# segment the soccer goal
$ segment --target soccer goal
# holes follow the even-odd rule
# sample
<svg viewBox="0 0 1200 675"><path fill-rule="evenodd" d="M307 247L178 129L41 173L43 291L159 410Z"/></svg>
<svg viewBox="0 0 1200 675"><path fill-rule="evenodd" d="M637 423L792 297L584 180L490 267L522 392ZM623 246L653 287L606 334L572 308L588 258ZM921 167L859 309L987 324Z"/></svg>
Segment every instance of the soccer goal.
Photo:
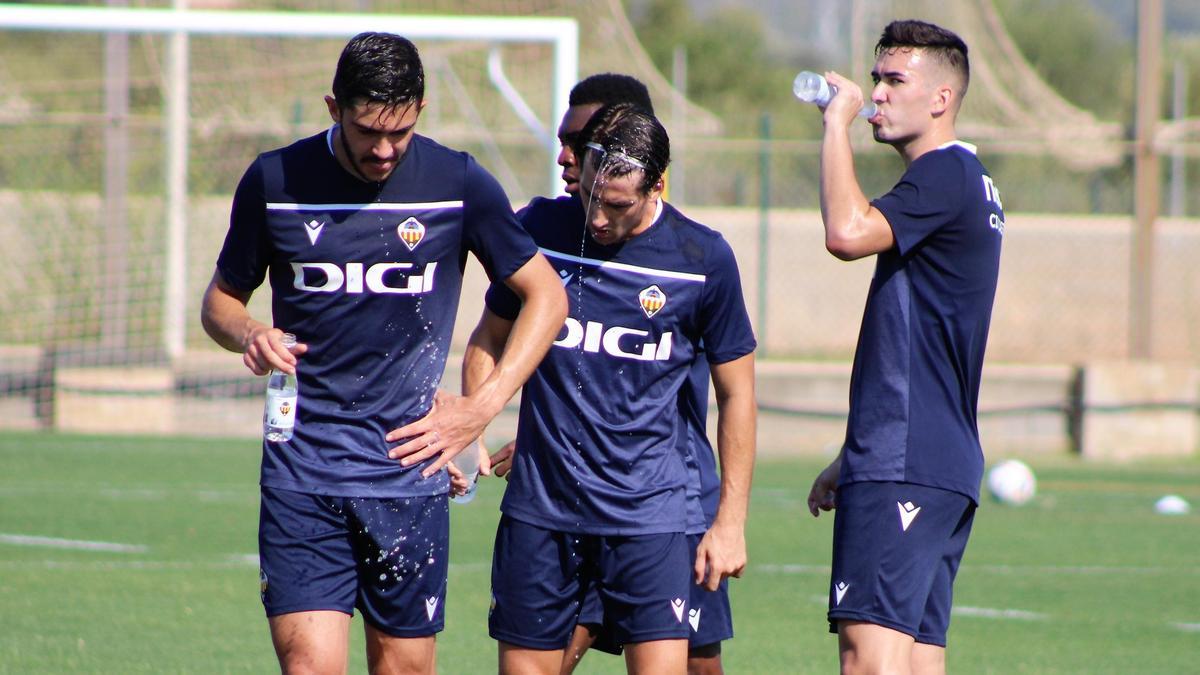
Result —
<svg viewBox="0 0 1200 675"><path fill-rule="evenodd" d="M348 37L365 30L399 33L419 44L426 67L429 105L422 119L421 132L477 155L500 179L514 200L559 189L554 130L578 71L578 26L571 18L230 11L0 4L0 139L6 151L0 161L0 203L8 217L0 263L17 280L0 301L0 346L80 345L78 352L109 353L95 361L130 364L177 359L190 343L203 339L194 317L227 221L229 197L238 177L256 153L317 132L328 120L320 96L328 91L338 53ZM261 315L269 315L263 298L255 297Z"/></svg>

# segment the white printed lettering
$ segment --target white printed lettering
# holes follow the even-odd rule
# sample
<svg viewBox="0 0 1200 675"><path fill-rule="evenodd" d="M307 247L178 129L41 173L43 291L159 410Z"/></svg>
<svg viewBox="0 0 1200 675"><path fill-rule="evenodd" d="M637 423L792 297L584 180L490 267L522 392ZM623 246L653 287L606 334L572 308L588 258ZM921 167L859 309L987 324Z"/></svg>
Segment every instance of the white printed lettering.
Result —
<svg viewBox="0 0 1200 675"><path fill-rule="evenodd" d="M986 199L995 203L999 208L1003 208L998 189L990 176L984 175L982 177Z"/></svg>
<svg viewBox="0 0 1200 675"><path fill-rule="evenodd" d="M414 269L413 263L380 262L364 269L364 262L347 262L344 270L335 263L321 262L291 263L294 274L294 289L308 292L331 293L344 289L348 294L359 294L366 292L377 294L421 294L431 292L434 288L434 275L437 266L436 262L430 262L420 274L399 275L398 271ZM319 284L312 279L314 271L325 277Z"/></svg>
<svg viewBox="0 0 1200 675"><path fill-rule="evenodd" d="M576 319L568 317L564 323L565 335L554 342L554 346L570 349L582 347L583 352L594 353L604 353L617 358L648 361L662 361L669 360L672 349L672 332L665 332L657 342L648 339L651 335L646 331L619 326L607 327L597 322L588 321L586 327ZM641 338L640 342L635 338Z"/></svg>

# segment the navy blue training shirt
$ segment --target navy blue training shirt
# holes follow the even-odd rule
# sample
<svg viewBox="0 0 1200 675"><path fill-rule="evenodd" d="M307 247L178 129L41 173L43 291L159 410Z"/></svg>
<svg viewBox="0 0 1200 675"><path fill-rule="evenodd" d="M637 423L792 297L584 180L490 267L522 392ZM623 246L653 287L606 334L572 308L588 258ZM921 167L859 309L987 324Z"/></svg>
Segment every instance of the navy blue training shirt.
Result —
<svg viewBox="0 0 1200 675"><path fill-rule="evenodd" d="M693 362L687 382L680 392L680 417L687 430L683 436L685 456L689 477L686 489L688 521L687 534L703 534L711 527L719 507L720 483L716 454L706 434L710 372L709 365L701 350Z"/></svg>
<svg viewBox="0 0 1200 675"><path fill-rule="evenodd" d="M970 145L955 141L916 158L891 192L871 202L889 222L897 244L879 255L867 300L853 367L848 425L840 484L867 481L900 481L960 492L977 502L984 464L976 417L979 387L999 267L1004 215L998 191Z"/></svg>
<svg viewBox="0 0 1200 675"><path fill-rule="evenodd" d="M264 442L261 482L264 486L316 494L386 497L440 494L449 489L445 471L422 480L419 466L405 468L387 457L385 434L428 413L445 365L468 251L475 253L492 279L506 279L537 253L535 245L517 221L500 185L468 155L415 135L394 172L382 183L365 183L344 170L332 154L333 129L259 156L243 176L234 198L230 228L216 266L227 283L242 291L254 291L269 274L274 324L310 346L297 365L299 392L298 418L294 438L284 443Z"/></svg>
<svg viewBox="0 0 1200 675"><path fill-rule="evenodd" d="M685 494L690 478L685 455L689 428L681 409L681 392L688 384L700 342L709 363L725 363L753 352L755 344L732 251L720 234L690 220L665 203L650 229L622 243L604 247L587 236L581 200L562 196L555 200L537 199L518 215L565 284L571 313L556 342L523 389L514 464L501 508L510 517L548 529L602 535L632 535L681 532L697 527L689 520ZM501 284L493 283L488 293L488 307L501 318L512 318L519 305L516 296Z"/></svg>

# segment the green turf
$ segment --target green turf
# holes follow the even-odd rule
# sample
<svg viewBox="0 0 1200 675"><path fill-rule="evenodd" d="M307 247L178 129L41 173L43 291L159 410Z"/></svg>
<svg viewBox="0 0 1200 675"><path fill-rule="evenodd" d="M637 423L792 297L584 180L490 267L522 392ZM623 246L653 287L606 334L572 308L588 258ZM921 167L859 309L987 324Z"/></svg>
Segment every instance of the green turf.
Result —
<svg viewBox="0 0 1200 675"><path fill-rule="evenodd" d="M248 557L255 554L258 450L255 442L109 438L12 433L0 435L0 673L79 672L130 673L264 673L276 668L259 600L257 570ZM950 635L949 670L956 673L1194 673L1200 648L1200 515L1158 516L1152 503L1163 494L1178 493L1200 508L1200 463L1194 460L1106 468L1063 459L1032 461L1039 478L1039 498L1023 509L984 503L956 588L956 614ZM820 460L762 460L757 468L749 534L751 566L732 591L738 637L726 645L725 661L731 673L827 673L836 671L836 644L824 623L831 518L811 519L802 501ZM446 631L439 636L439 671L446 674L494 672L495 645L486 635L490 550L502 484L485 481L474 503L452 507L453 541ZM90 551L13 543L12 535L107 542L147 548L133 551ZM577 673L623 672L618 658L593 653ZM360 623L355 619L351 672L365 672Z"/></svg>

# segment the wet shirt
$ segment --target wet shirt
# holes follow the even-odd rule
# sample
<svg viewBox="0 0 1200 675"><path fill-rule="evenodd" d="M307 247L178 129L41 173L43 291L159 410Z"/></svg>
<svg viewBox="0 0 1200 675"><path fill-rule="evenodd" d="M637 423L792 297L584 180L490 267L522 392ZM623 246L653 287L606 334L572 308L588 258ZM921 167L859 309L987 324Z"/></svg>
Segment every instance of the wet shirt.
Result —
<svg viewBox="0 0 1200 675"><path fill-rule="evenodd" d="M916 158L891 192L871 202L890 223L897 245L879 255L868 295L852 373L850 409L841 478L841 484L863 481L902 481L959 492L977 501L984 464L977 426L977 403L983 362L997 280L1005 219L998 191L969 144L953 142Z"/></svg>
<svg viewBox="0 0 1200 675"><path fill-rule="evenodd" d="M361 181L342 168L332 154L333 129L259 156L245 173L235 194L229 231L216 265L224 280L239 291L253 291L269 276L274 324L310 346L297 365L299 392L298 417L294 437L286 443L264 442L261 482L264 486L317 494L386 497L440 494L449 489L445 471L422 480L419 465L407 468L388 458L387 432L424 416L430 409L447 357L467 253L475 253L492 279L508 278L536 253L536 247L517 222L502 188L468 154L451 150L417 135L393 172L382 184Z"/></svg>
<svg viewBox="0 0 1200 675"><path fill-rule="evenodd" d="M554 345L523 389L514 466L501 508L510 517L549 529L594 534L629 535L686 531L689 524L686 502L688 426L681 411L681 390L687 386L701 340L708 363L724 363L753 352L755 342L742 296L736 261L728 244L716 231L689 220L666 203L650 229L621 244L601 246L585 235L583 210L579 198L565 197L554 200L536 199L519 216L559 275L569 297L570 313ZM502 284L492 284L487 299L489 308L502 318L514 317L518 299Z"/></svg>

